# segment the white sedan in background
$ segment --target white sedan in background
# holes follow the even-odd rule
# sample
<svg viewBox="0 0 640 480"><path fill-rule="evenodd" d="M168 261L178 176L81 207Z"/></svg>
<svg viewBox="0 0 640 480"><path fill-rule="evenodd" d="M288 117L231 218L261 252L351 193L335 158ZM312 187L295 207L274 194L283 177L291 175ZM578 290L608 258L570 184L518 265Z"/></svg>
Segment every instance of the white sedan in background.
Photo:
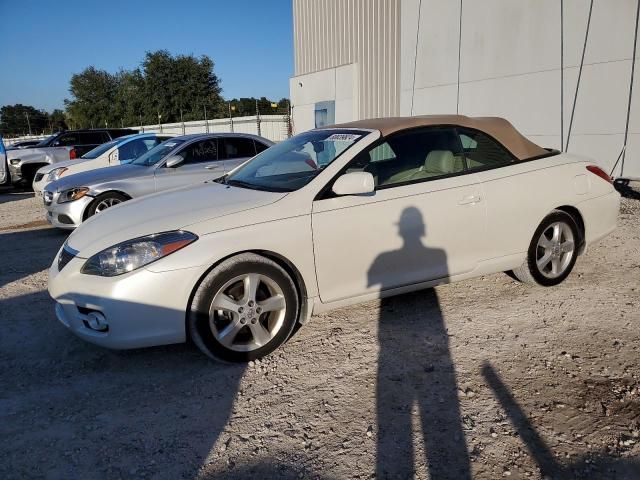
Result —
<svg viewBox="0 0 640 480"><path fill-rule="evenodd" d="M501 271L510 271L520 280L545 286L559 285L570 273L578 257L589 245L615 230L620 198L610 179L592 160L541 148L523 137L504 119L455 116L420 117L365 120L304 132L267 150L215 182L148 196L113 207L83 223L67 240L50 268L49 291L56 302L57 319L81 338L109 348L130 348L181 342L190 337L207 356L228 361L246 361L267 355L288 339L298 323L304 324L312 314L338 307Z"/></svg>
<svg viewBox="0 0 640 480"><path fill-rule="evenodd" d="M172 137L171 135L158 135L153 133L137 134L123 136L98 146L77 159L58 162L40 168L36 173L32 186L36 195L41 196L44 189L47 185L63 176L69 176L76 173L106 167L129 163L160 143Z"/></svg>

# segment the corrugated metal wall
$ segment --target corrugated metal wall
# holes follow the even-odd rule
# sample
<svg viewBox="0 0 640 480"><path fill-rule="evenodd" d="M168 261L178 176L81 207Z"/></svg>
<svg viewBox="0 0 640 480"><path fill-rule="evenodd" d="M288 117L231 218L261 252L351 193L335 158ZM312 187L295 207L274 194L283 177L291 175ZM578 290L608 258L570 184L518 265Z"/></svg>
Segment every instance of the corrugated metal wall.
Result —
<svg viewBox="0 0 640 480"><path fill-rule="evenodd" d="M356 63L361 81L359 92L359 118L368 118L399 115L400 0L293 0L294 18L294 30L295 76L302 75L351 63Z"/></svg>

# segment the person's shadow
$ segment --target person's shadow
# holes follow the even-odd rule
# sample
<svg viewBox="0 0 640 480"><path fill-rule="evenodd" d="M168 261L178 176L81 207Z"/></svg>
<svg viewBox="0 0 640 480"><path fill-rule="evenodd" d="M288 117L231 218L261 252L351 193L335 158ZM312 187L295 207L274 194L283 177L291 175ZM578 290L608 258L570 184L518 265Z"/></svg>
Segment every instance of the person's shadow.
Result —
<svg viewBox="0 0 640 480"><path fill-rule="evenodd" d="M471 478L468 452L462 427L455 370L449 348L448 336L435 289L381 299L379 322L379 351L377 393L377 435L376 478L408 478L415 475L415 463L424 463L416 458L412 424L418 424L424 441L425 461L431 479L451 478L460 479ZM432 272L446 270L447 260L445 250L424 247L422 240L426 231L421 212L417 208L409 207L402 212L398 228L404 244L401 249L380 254L368 270L368 286L380 286L381 291L398 286L396 278L402 278L403 272L413 272L424 267L426 278Z"/></svg>

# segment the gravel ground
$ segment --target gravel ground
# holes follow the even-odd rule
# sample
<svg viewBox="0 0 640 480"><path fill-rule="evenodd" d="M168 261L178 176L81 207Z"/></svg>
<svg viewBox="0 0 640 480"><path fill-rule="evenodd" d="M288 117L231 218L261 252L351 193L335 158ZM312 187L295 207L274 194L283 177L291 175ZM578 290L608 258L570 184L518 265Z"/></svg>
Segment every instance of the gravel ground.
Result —
<svg viewBox="0 0 640 480"><path fill-rule="evenodd" d="M481 478L640 478L640 201L624 199L618 230L579 259L575 270L565 283L553 289L529 287L500 274L319 315L274 355L248 365L224 365L211 362L188 344L123 352L103 350L75 338L56 321L46 289L48 266L67 234L46 227L39 201L28 195L3 192L0 197L0 478L121 478L373 478L407 478Z"/></svg>

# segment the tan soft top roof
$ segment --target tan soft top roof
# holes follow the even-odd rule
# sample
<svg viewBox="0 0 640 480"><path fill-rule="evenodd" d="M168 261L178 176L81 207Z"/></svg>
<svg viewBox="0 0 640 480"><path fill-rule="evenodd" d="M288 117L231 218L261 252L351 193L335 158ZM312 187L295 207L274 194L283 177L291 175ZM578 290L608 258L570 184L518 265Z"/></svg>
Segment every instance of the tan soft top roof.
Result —
<svg viewBox="0 0 640 480"><path fill-rule="evenodd" d="M379 118L369 119L334 125L326 128L346 128L379 130L383 136L407 129L424 126L452 125L471 128L482 131L495 138L520 160L548 153L548 151L532 142L519 133L511 123L501 117L469 117L461 115L428 115L426 116Z"/></svg>

